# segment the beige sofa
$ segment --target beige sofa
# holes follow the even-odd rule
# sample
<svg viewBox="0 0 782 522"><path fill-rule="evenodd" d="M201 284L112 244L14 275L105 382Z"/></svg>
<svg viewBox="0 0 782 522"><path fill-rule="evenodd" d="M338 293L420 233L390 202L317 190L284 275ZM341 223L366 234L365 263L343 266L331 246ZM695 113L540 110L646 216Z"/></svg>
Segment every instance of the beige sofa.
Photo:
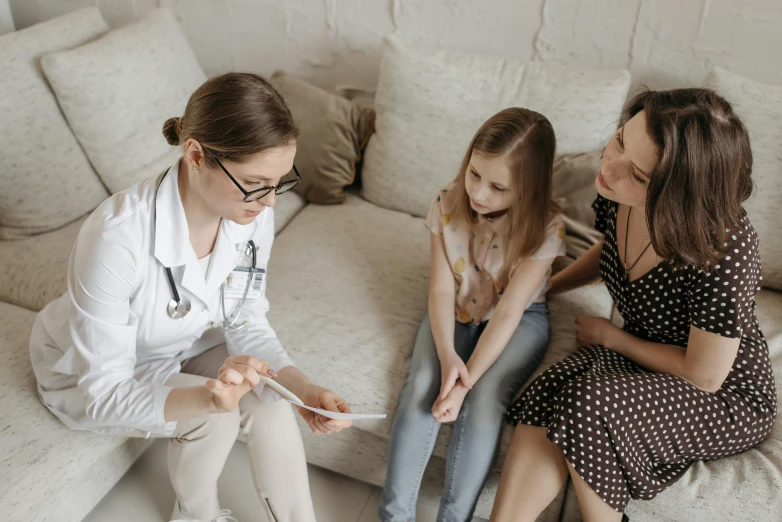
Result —
<svg viewBox="0 0 782 522"><path fill-rule="evenodd" d="M382 150L393 145L391 123L394 119L388 88L378 91L378 132L366 153L364 193L351 193L346 204L335 206L307 205L296 193L280 197L275 211L278 232L269 269L270 322L302 370L318 383L340 392L357 411L388 412L388 420L359 422L351 429L329 437L316 437L303 425L308 462L378 486L383 484L390 425L409 362L415 333L426 306L428 283L428 234L420 217L418 196L396 202L413 210L406 212L386 208L396 203L377 199L395 181L381 176ZM20 239L0 241L0 397L0 445L3 455L0 470L0 510L7 521L74 522L81 520L110 489L148 446L148 442L69 431L39 403L28 355L29 333L36 311L64 291L69 252L84 217L55 230ZM651 502L631 502L628 512L634 521L684 520L691 521L782 520L782 428L778 423L769 439L746 453L722 460L695 464L677 484ZM578 315L612 316L613 304L603 284L595 284L551 299L553 334L550 347L538 373L576 349L573 322ZM782 292L765 288L757 298L758 316L771 347L778 380L782 370ZM423 497L439 497L450 427L443 427L421 493ZM568 485L540 518L544 522L581 520L575 495ZM493 474L480 499L477 516L488 517L497 486L498 472ZM759 227L762 240L782 248L780 235L764 234L770 227ZM500 470L512 429L505 429L502 455L496 469ZM463 65L463 58L453 58L453 68ZM95 11L79 13L95 21ZM381 84L389 76L381 69ZM51 120L63 117L54 111ZM73 26L75 14L66 23Z"/></svg>

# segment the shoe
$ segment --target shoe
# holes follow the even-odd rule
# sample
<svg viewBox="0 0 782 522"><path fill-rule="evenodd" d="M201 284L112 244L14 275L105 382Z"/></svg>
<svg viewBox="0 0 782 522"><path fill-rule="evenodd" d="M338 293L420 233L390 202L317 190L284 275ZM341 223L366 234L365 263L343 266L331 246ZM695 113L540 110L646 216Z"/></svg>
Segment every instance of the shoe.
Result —
<svg viewBox="0 0 782 522"><path fill-rule="evenodd" d="M175 500L175 505L170 518L170 522L201 522L196 519L185 519L182 514L179 507L179 502Z"/></svg>
<svg viewBox="0 0 782 522"><path fill-rule="evenodd" d="M622 521L623 522L629 522L630 519L629 518L626 514L623 514Z"/></svg>
<svg viewBox="0 0 782 522"><path fill-rule="evenodd" d="M227 509L222 509L218 514L216 518L210 522L238 522L238 520L231 515L231 511Z"/></svg>
<svg viewBox="0 0 782 522"><path fill-rule="evenodd" d="M170 518L170 522L203 522L197 519L185 519L181 513L178 500L175 505ZM209 522L238 522L238 520L231 515L231 511L227 509L222 509L215 518Z"/></svg>

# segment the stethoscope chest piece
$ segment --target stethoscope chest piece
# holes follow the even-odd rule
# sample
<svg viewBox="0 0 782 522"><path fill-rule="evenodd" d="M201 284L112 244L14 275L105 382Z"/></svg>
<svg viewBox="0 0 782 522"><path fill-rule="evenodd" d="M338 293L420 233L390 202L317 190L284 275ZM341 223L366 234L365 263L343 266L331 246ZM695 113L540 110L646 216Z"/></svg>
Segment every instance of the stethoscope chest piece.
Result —
<svg viewBox="0 0 782 522"><path fill-rule="evenodd" d="M185 297L178 298L180 299L173 298L168 302L167 309L168 314L171 318L175 319L179 319L183 318L190 312L191 308L191 302Z"/></svg>

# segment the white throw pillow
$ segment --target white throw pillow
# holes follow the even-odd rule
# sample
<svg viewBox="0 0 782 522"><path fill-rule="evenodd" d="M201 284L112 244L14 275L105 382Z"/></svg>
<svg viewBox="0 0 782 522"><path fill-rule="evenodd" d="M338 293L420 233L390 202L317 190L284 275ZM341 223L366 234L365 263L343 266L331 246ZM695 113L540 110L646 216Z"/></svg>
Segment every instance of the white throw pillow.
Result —
<svg viewBox="0 0 782 522"><path fill-rule="evenodd" d="M707 77L705 83L707 87L717 90L732 104L748 129L753 155L753 179L756 185L753 195L744 205L751 221L759 236L763 281L765 287L782 290L782 235L779 230L782 219L782 86L769 85L742 77L716 67Z"/></svg>
<svg viewBox="0 0 782 522"><path fill-rule="evenodd" d="M159 9L141 21L112 31L101 39L72 50L48 54L42 61L44 71L71 126L98 174L112 193L122 190L145 178L159 174L176 159L179 149L168 145L161 130L166 118L182 115L190 94L207 79L172 14L165 9Z"/></svg>
<svg viewBox="0 0 782 522"><path fill-rule="evenodd" d="M453 179L474 134L489 117L505 108L515 106L535 110L550 119L556 133L558 155L601 149L603 139L612 132L619 119L630 86L630 73L624 70L591 70L549 63L529 62L451 51L419 51L407 46L394 36L384 41L375 106L377 113L375 134L370 140L365 156L362 174L363 195L374 204L424 217L435 193Z"/></svg>
<svg viewBox="0 0 782 522"><path fill-rule="evenodd" d="M93 210L109 194L93 170L63 116L39 66L40 56L49 52L74 47L105 33L108 29L97 8L86 8L64 16L0 37L0 94L0 195L0 239L19 239L60 228Z"/></svg>

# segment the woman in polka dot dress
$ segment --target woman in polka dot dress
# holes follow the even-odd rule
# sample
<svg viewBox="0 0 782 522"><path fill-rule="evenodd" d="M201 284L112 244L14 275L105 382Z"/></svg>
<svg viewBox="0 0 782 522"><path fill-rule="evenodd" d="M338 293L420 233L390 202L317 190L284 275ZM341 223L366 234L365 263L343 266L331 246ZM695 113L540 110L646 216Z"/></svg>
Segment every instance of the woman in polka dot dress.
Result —
<svg viewBox="0 0 782 522"><path fill-rule="evenodd" d="M576 327L580 350L540 375L510 408L506 419L517 426L504 468L491 521L535 520L571 476L585 521L620 521L629 499L651 499L679 479L693 462L723 457L747 450L762 441L769 433L776 415L776 394L767 345L756 320L754 297L762 285L758 238L741 205L750 196L752 157L747 132L729 104L714 92L697 88L641 93L627 105L622 124L605 149L597 179L596 228L604 234L603 240L551 280L550 295L586 284L599 275L604 280L626 325L620 330L603 318L579 317Z"/></svg>

